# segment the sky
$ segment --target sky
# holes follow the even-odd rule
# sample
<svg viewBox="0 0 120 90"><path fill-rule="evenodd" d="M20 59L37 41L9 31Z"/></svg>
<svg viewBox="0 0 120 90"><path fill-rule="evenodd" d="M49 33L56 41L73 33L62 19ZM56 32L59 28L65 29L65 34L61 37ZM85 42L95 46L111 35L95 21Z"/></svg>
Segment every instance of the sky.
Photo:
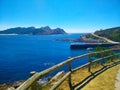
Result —
<svg viewBox="0 0 120 90"><path fill-rule="evenodd" d="M103 29L120 26L120 0L0 0L0 30L4 30L8 28L21 27L27 27L34 26L37 28L44 26L50 26L51 28L55 28L59 27L64 29L66 32L71 33L76 33L93 32L97 30Z"/></svg>

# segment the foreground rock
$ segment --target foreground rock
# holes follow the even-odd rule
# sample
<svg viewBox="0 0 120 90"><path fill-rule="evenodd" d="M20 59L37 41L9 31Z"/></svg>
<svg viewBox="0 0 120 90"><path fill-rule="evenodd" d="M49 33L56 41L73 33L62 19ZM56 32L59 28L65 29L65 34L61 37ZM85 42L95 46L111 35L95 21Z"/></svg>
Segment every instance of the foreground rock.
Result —
<svg viewBox="0 0 120 90"><path fill-rule="evenodd" d="M52 84L53 84L58 80L61 78L62 78L62 76L66 73L63 71L58 72L55 76L54 76L49 79L50 78L46 78L46 80L43 80L41 79L37 81L38 83L38 85L42 85L42 86L46 87L46 85L51 83ZM21 81L17 81L12 83L8 83L2 84L0 86L0 90L13 90L19 87L24 81L22 79Z"/></svg>
<svg viewBox="0 0 120 90"><path fill-rule="evenodd" d="M51 78L49 82L52 82L57 80L65 74L65 72L63 71L59 72L55 75L55 76Z"/></svg>
<svg viewBox="0 0 120 90"><path fill-rule="evenodd" d="M0 90L11 90L16 88L20 86L24 81L22 79L21 81L17 81L13 83L9 83L1 84L0 86Z"/></svg>

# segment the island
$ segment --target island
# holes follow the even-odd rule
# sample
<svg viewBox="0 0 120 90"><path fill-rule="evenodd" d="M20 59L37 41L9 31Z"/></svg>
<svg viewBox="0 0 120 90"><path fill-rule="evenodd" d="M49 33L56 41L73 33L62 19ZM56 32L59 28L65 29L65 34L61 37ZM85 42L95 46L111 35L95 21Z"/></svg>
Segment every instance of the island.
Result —
<svg viewBox="0 0 120 90"><path fill-rule="evenodd" d="M23 34L36 35L47 35L60 34L68 34L65 32L66 31L60 28L52 29L48 26L44 26L46 27L34 28L36 27L26 27L28 28L24 27L17 27L8 29L1 31L0 30L0 34Z"/></svg>

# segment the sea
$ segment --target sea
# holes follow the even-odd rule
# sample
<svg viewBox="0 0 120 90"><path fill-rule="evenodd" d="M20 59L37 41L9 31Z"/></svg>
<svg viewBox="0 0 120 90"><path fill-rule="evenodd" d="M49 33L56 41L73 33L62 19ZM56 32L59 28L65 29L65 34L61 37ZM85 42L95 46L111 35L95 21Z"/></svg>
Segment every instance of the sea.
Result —
<svg viewBox="0 0 120 90"><path fill-rule="evenodd" d="M78 42L70 42L62 40L64 39L77 39L83 35L85 34L81 33L78 33L76 34L57 35L0 35L0 84L7 83L9 83L21 80L25 80L29 78L30 76L30 72L33 71L40 72L55 65L68 59L68 58L78 56L89 52L85 49L73 50L70 49L70 45L74 43L78 43ZM87 57L85 57L79 60L75 60L72 64L72 68L74 68L83 64L87 62L88 61ZM69 67L65 66L57 70L52 73L48 75L51 76L55 74L59 71L65 70L63 71L67 72ZM79 44L84 43L80 41Z"/></svg>

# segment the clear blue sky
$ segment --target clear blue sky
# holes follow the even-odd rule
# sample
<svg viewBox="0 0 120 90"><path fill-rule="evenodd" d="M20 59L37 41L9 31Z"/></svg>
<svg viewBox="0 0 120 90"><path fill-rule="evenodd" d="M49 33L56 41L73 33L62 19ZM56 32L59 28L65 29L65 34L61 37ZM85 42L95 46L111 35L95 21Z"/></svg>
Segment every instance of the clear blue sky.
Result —
<svg viewBox="0 0 120 90"><path fill-rule="evenodd" d="M120 0L0 0L0 30L2 30L8 28L22 26L28 27L31 26L39 27L44 26L49 26L52 28L54 28L59 27L64 29L68 32L94 32L95 30L107 28L112 27L120 26Z"/></svg>

